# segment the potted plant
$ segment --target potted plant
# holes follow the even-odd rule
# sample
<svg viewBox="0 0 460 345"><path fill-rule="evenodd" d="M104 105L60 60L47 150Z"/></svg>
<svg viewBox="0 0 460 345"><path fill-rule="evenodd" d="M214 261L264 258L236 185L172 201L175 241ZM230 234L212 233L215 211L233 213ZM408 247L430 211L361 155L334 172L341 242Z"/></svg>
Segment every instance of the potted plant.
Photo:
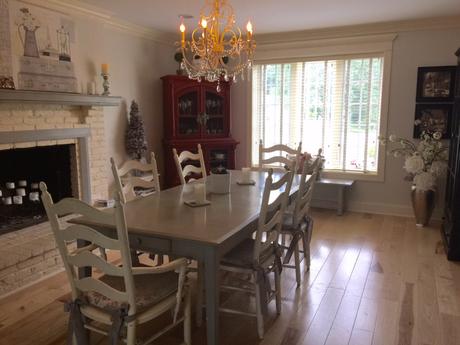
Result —
<svg viewBox="0 0 460 345"><path fill-rule="evenodd" d="M426 226L429 222L434 208L437 180L446 173L447 169L448 147L442 143L442 133L438 132L422 131L420 141L416 142L403 138L397 136L393 134L388 138L381 137L380 140L383 145L388 144L394 146L387 152L394 157L405 157L404 168L407 173L405 179L412 182L411 193L412 204L416 220L416 226ZM415 125L420 125L420 122L416 120Z"/></svg>

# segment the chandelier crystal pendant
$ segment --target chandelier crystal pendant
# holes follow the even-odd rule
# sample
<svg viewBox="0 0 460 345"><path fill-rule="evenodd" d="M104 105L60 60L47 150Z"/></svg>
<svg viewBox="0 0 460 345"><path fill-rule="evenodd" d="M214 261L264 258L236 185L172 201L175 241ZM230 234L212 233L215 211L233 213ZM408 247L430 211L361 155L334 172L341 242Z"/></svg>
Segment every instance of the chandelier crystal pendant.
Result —
<svg viewBox="0 0 460 345"><path fill-rule="evenodd" d="M180 45L182 54L181 68L186 71L189 78L200 81L218 82L217 91L220 91L220 79L236 82L236 78L240 75L244 79L243 71L251 69L256 44L253 38L253 28L251 22L247 23L245 36L243 35L239 27L237 26L233 9L227 0L206 0L206 5L202 8L198 27L193 30L190 40L186 40L186 28L182 20L180 27L181 37Z"/></svg>

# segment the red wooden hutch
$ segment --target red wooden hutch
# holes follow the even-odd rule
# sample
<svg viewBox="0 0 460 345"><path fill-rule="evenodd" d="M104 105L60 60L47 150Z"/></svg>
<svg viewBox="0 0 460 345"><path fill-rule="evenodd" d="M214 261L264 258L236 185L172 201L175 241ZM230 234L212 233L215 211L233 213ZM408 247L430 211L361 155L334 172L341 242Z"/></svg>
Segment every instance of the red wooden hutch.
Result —
<svg viewBox="0 0 460 345"><path fill-rule="evenodd" d="M212 167L224 166L229 169L235 169L235 149L238 143L231 136L230 130L231 126L230 111L230 83L221 82L221 91L216 91L217 83L191 81L187 76L168 75L161 78L163 81L164 135L163 141L165 168L165 183L167 188L180 184L173 156L172 148L176 148L180 152L185 150L197 153L197 144L201 144L208 173Z"/></svg>

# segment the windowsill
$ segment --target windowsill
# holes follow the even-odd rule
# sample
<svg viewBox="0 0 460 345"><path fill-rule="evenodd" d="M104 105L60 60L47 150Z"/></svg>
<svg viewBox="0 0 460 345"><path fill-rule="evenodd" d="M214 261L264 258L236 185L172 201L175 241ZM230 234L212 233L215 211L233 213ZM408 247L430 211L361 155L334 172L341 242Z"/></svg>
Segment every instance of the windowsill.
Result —
<svg viewBox="0 0 460 345"><path fill-rule="evenodd" d="M320 173L322 178L335 179L346 179L358 181L380 182L384 182L384 177L383 173L372 173L354 172L350 171L346 172L331 170L324 170ZM271 168L275 171L285 171L283 167L277 166L272 166L268 167L264 167L264 170ZM259 165L255 164L250 168L254 170L259 170Z"/></svg>
<svg viewBox="0 0 460 345"><path fill-rule="evenodd" d="M335 179L333 178L340 179L349 179L357 181L381 182L384 182L384 178L383 173L377 173L379 172L374 173L352 172L351 171L345 172L330 170L323 170L321 173L321 177L326 178Z"/></svg>

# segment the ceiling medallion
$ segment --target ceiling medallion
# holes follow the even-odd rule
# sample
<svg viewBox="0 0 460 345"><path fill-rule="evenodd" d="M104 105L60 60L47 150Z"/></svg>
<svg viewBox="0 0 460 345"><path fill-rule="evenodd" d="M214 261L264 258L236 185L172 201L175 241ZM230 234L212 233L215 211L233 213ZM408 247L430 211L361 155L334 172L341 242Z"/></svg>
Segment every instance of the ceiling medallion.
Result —
<svg viewBox="0 0 460 345"><path fill-rule="evenodd" d="M205 80L212 82L218 81L217 91L220 91L220 79L236 82L238 76L244 79L243 71L251 69L256 44L253 38L253 30L251 22L247 23L245 36L243 35L239 27L237 26L233 9L227 0L206 0L206 5L201 9L199 25L191 33L190 40L186 40L186 28L182 20L180 27L181 36L180 47L182 54L181 68L186 71L189 78L200 81Z"/></svg>

